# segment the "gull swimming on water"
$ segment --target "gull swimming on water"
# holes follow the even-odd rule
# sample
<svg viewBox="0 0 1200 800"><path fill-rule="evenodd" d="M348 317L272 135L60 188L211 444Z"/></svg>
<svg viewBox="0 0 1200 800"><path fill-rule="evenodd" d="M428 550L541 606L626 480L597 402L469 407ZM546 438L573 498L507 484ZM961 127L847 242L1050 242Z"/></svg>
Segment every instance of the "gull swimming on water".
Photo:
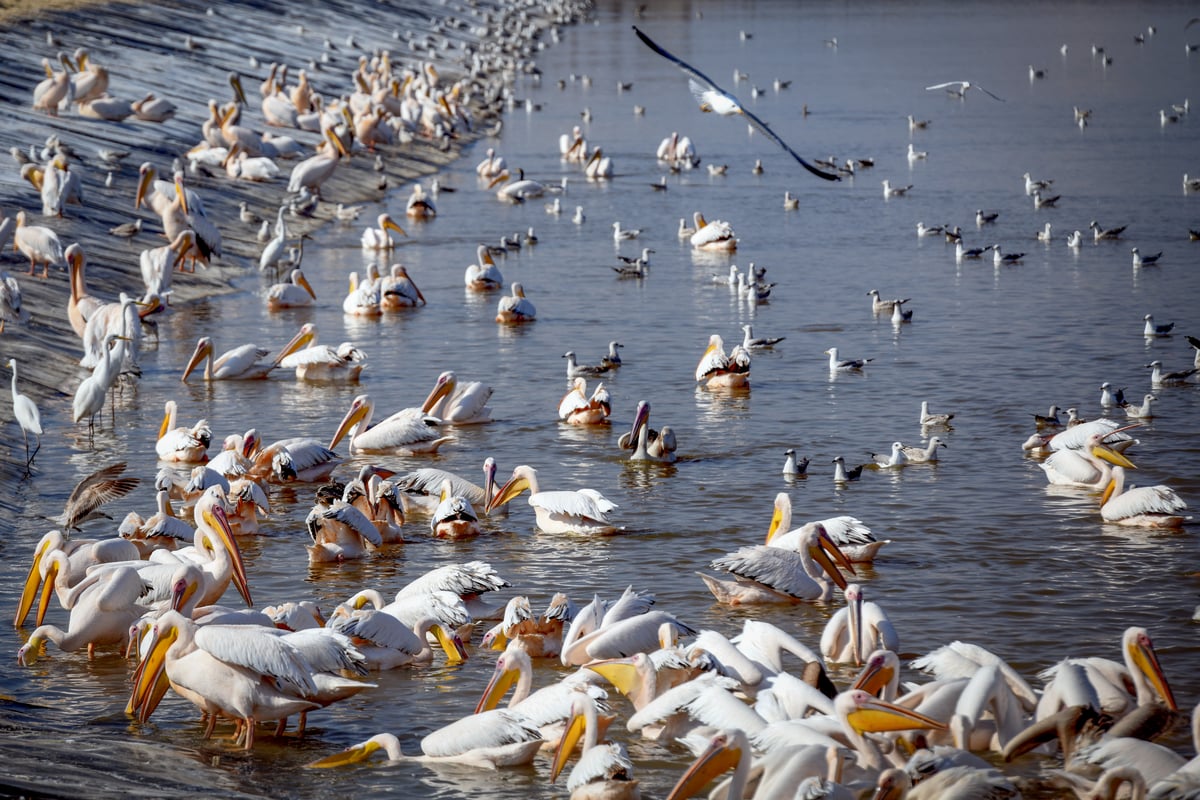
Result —
<svg viewBox="0 0 1200 800"><path fill-rule="evenodd" d="M902 451L909 463L936 463L938 459L937 449L940 447L944 448L947 446L936 436L932 436L925 447L909 446L903 447Z"/></svg>
<svg viewBox="0 0 1200 800"><path fill-rule="evenodd" d="M908 121L910 132L920 129L924 129L928 127L931 122L930 120L917 120L910 114L908 117Z"/></svg>
<svg viewBox="0 0 1200 800"><path fill-rule="evenodd" d="M1105 382L1100 386L1101 392L1101 405L1107 407L1124 405L1124 389L1112 390L1110 382Z"/></svg>
<svg viewBox="0 0 1200 800"><path fill-rule="evenodd" d="M1158 325L1155 324L1152 314L1145 314L1144 319L1145 324L1143 332L1144 336L1165 336L1169 335L1175 326L1175 322Z"/></svg>
<svg viewBox="0 0 1200 800"><path fill-rule="evenodd" d="M874 314L885 313L891 313L895 305L908 302L911 298L885 300L881 299L878 289L871 289L867 294L872 297L872 310Z"/></svg>
<svg viewBox="0 0 1200 800"><path fill-rule="evenodd" d="M834 481L840 483L859 480L863 469L863 464L850 469L846 468L843 456L837 456L832 461L835 466Z"/></svg>
<svg viewBox="0 0 1200 800"><path fill-rule="evenodd" d="M789 448L785 452L785 463L782 470L782 474L790 476L804 475L810 462L808 458L798 460L794 449Z"/></svg>
<svg viewBox="0 0 1200 800"><path fill-rule="evenodd" d="M956 243L956 260L971 259L979 260L984 253L991 249L991 246L986 246L982 248L977 248L965 249L961 240Z"/></svg>
<svg viewBox="0 0 1200 800"><path fill-rule="evenodd" d="M948 94L961 98L965 98L969 89L978 89L994 99L1003 102L1003 99L978 84L975 84L968 81L952 81L925 87L928 92L939 89L944 89Z"/></svg>
<svg viewBox="0 0 1200 800"><path fill-rule="evenodd" d="M1118 239L1127 226L1120 226L1115 228L1107 229L1101 228L1097 221L1093 220L1089 224L1089 228L1093 231L1094 241L1109 240L1113 240Z"/></svg>
<svg viewBox="0 0 1200 800"><path fill-rule="evenodd" d="M1149 266L1156 265L1162 255L1161 251L1153 255L1142 255L1137 247L1131 248L1132 256L1132 265L1135 267Z"/></svg>
<svg viewBox="0 0 1200 800"><path fill-rule="evenodd" d="M1052 238L1051 235L1051 223L1047 222L1043 230L1036 233L1036 239L1041 242L1050 242Z"/></svg>
<svg viewBox="0 0 1200 800"><path fill-rule="evenodd" d="M1076 249L1080 248L1082 245L1082 233L1078 230L1076 230L1068 236L1066 242L1067 246Z"/></svg>
<svg viewBox="0 0 1200 800"><path fill-rule="evenodd" d="M829 367L831 371L859 370L868 363L873 360L872 358L860 359L850 359L840 360L838 356L838 348L832 347L823 352L829 356Z"/></svg>
<svg viewBox="0 0 1200 800"><path fill-rule="evenodd" d="M902 187L892 187L889 180L885 179L882 181L883 193L885 198L898 197L903 196L914 187L910 184Z"/></svg>
<svg viewBox="0 0 1200 800"><path fill-rule="evenodd" d="M719 87L710 79L702 73L662 48L633 25L634 32L650 48L661 56L676 64L689 78L689 87L693 95L699 103L702 111L716 113L722 116L741 114L745 116L751 126L766 136L792 156L800 165L813 174L825 180L834 181L841 180L837 175L820 170L806 161L791 148L760 119L751 112L743 108L734 97Z"/></svg>
<svg viewBox="0 0 1200 800"><path fill-rule="evenodd" d="M1057 202L1061 197L1061 195L1055 195L1048 197L1044 197L1039 189L1033 192L1034 207L1039 208L1054 207Z"/></svg>
<svg viewBox="0 0 1200 800"><path fill-rule="evenodd" d="M977 209L976 216L976 223L978 227L987 224L994 223L999 216L999 212L994 212L984 213L982 209Z"/></svg>
<svg viewBox="0 0 1200 800"><path fill-rule="evenodd" d="M1036 180L1032 178L1030 172L1022 174L1025 181L1025 190L1027 195L1032 195L1035 191L1048 189L1053 182L1053 179L1046 179Z"/></svg>
<svg viewBox="0 0 1200 800"><path fill-rule="evenodd" d="M871 458L876 468L898 468L907 465L908 459L901 442L896 441L892 443L890 453L886 454L881 454L871 453Z"/></svg>
<svg viewBox="0 0 1200 800"><path fill-rule="evenodd" d="M742 328L744 332L744 336L742 346L747 350L751 350L772 348L777 343L782 341L787 337L761 337L755 338L753 335L753 329L751 324L743 324Z"/></svg>
<svg viewBox="0 0 1200 800"><path fill-rule="evenodd" d="M921 237L935 235L944 231L943 226L928 226L919 221L916 227L918 236Z"/></svg>
<svg viewBox="0 0 1200 800"><path fill-rule="evenodd" d="M907 157L910 163L916 160L926 159L928 155L928 151L915 151L911 141L908 145Z"/></svg>
<svg viewBox="0 0 1200 800"><path fill-rule="evenodd" d="M1185 384L1189 378L1200 372L1197 368L1193 368L1180 371L1162 372L1162 361L1155 360L1145 366L1152 369L1151 384L1156 388L1164 386L1181 385Z"/></svg>
<svg viewBox="0 0 1200 800"><path fill-rule="evenodd" d="M783 202L783 207L787 210L795 210L799 208L799 199L791 195L790 191L785 191L785 194Z"/></svg>
<svg viewBox="0 0 1200 800"><path fill-rule="evenodd" d="M930 413L928 409L928 401L922 401L920 415L920 424L923 426L949 426L951 420L956 416L952 413Z"/></svg>
<svg viewBox="0 0 1200 800"><path fill-rule="evenodd" d="M1154 416L1150 405L1158 399L1154 394L1147 393L1144 397L1141 405L1135 405L1131 403L1126 403L1122 406L1129 418L1140 419L1148 419Z"/></svg>
<svg viewBox="0 0 1200 800"><path fill-rule="evenodd" d="M994 263L998 265L1003 264L1014 264L1020 262L1025 254L1021 253L1004 254L998 244L993 244L991 247L993 251L993 257Z"/></svg>

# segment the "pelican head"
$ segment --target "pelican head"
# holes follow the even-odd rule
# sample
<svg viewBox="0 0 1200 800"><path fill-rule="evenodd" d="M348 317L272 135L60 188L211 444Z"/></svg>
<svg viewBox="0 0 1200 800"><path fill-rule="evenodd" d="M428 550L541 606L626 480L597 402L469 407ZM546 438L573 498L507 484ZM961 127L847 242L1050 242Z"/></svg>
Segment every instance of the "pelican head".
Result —
<svg viewBox="0 0 1200 800"><path fill-rule="evenodd" d="M741 729L729 729L720 731L711 737L708 745L686 770L669 794L667 799L686 798L698 794L703 787L715 778L740 765L744 761L749 761L750 745L746 735Z"/></svg>
<svg viewBox="0 0 1200 800"><path fill-rule="evenodd" d="M532 666L528 653L520 647L513 647L505 650L497 659L493 674L474 711L477 714L483 711L496 708L500 700L518 680L522 673L531 674Z"/></svg>
<svg viewBox="0 0 1200 800"><path fill-rule="evenodd" d="M839 588L844 590L848 587L845 578L838 569L838 565L853 575L857 573L850 561L829 535L824 526L818 523L814 527L814 531L808 539L808 550L810 555L822 568Z"/></svg>
<svg viewBox="0 0 1200 800"><path fill-rule="evenodd" d="M494 509L507 503L524 491L528 490L532 493L536 493L537 480L535 468L525 465L520 465L514 469L510 479L487 503L486 510L488 514Z"/></svg>
<svg viewBox="0 0 1200 800"><path fill-rule="evenodd" d="M353 401L349 410L339 425L329 446L332 450L349 430L362 423L368 422L373 411L374 404L372 399L367 395L363 394L356 397Z"/></svg>
<svg viewBox="0 0 1200 800"><path fill-rule="evenodd" d="M213 351L213 343L211 337L201 337L197 342L195 349L184 370L181 381L185 382L194 369L206 358L212 359Z"/></svg>
<svg viewBox="0 0 1200 800"><path fill-rule="evenodd" d="M312 323L305 323L286 345L281 350L274 363L277 365L285 358L290 355L297 352L306 346L313 344L317 339L318 333L316 325Z"/></svg>
<svg viewBox="0 0 1200 800"><path fill-rule="evenodd" d="M135 197L135 210L141 207L145 199L146 193L156 176L156 170L150 162L145 162L139 166L139 177Z"/></svg>
<svg viewBox="0 0 1200 800"><path fill-rule="evenodd" d="M439 375L434 387L429 394L422 405L422 411L426 413L430 412L442 398L452 394L457 385L456 374L452 371L445 371Z"/></svg>
<svg viewBox="0 0 1200 800"><path fill-rule="evenodd" d="M1160 665L1149 634L1144 628L1130 627L1123 634L1123 645L1128 661L1141 674L1135 674L1135 685L1141 685L1142 680L1147 681L1171 711L1177 711L1178 707ZM1143 697L1138 697L1139 703L1143 701Z"/></svg>
<svg viewBox="0 0 1200 800"><path fill-rule="evenodd" d="M166 692L168 684L165 673L166 653L180 636L180 626L187 622L178 611L168 610L155 623L151 629L144 655L135 672L133 680L134 686L126 709L127 713L136 714L140 721L147 721Z"/></svg>
<svg viewBox="0 0 1200 800"><path fill-rule="evenodd" d="M248 584L243 558L227 518L225 507L226 500L224 490L218 485L207 488L196 503L194 510L194 520L198 528L205 530L210 536L212 546L222 545L229 555L232 567L232 580L249 608L253 606Z"/></svg>

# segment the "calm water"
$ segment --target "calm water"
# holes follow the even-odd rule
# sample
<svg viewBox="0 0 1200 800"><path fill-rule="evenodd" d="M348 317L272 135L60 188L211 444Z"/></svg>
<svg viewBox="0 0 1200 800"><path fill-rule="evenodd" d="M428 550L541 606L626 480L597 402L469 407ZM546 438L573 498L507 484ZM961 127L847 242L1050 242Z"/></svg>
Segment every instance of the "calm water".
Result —
<svg viewBox="0 0 1200 800"><path fill-rule="evenodd" d="M633 4L606 4L542 53L543 80L515 86L541 110L508 113L501 138L485 140L443 175L437 220L413 225L397 253L430 302L427 308L370 322L341 315L346 272L363 269L358 226L326 229L307 247L305 267L322 300L314 311L267 315L261 298L269 281L248 272L239 292L176 313L142 358L143 378L96 434L97 457L69 426L69 399L41 411L50 428L34 480L22 486L26 520L5 530L6 575L0 605L14 607L32 545L48 526L29 517L59 513L68 488L100 460L127 459L144 484L113 516L152 509L153 443L164 399L178 399L183 419L209 418L217 438L255 426L266 441L302 434L328 439L355 394L369 392L384 413L420 403L442 369L493 385L494 424L460 430L437 458L379 458L397 471L431 464L474 477L489 454L507 471L530 463L548 488L596 487L617 504L622 535L595 539L538 534L523 498L486 536L462 544L426 540L422 520L408 526L409 544L360 563L309 569L303 544L312 486L277 490L262 535L243 541L258 602L316 599L327 611L360 587L391 593L435 565L485 558L540 610L557 590L582 603L635 586L692 625L734 635L747 615L772 621L814 645L836 605L732 610L715 605L695 572L723 553L763 540L777 491L789 492L799 521L852 513L892 543L860 578L897 625L905 653L923 653L957 638L982 643L1029 678L1067 655L1118 656L1124 627L1148 626L1181 707L1199 700L1195 529L1169 535L1102 524L1094 495L1052 489L1020 445L1051 403L1100 417L1098 385L1107 380L1136 398L1149 390L1148 361L1181 370L1193 356L1182 336L1143 339L1142 315L1177 323L1176 334L1200 332L1198 246L1186 234L1200 225L1200 196L1182 193L1181 173L1200 173L1197 120L1160 126L1158 111L1197 93L1200 59L1185 54L1187 5L844 4L654 4L638 27L734 92L805 157L874 158L876 166L833 186L814 179L740 121L699 114L680 71L644 47L630 31ZM56 742L68 730L119 764L110 792L128 791L137 771L122 742L150 743L157 764L186 763L177 785L277 796L402 795L552 797L547 760L498 774L406 764L310 774L296 767L381 731L396 732L410 753L424 734L471 711L490 675L495 654L475 649L465 665L382 673L378 689L313 715L304 742L264 740L250 756L201 737L193 707L172 696L143 728L122 716L132 665L108 654L93 661L52 651L31 669L10 668L0 684L25 743ZM275 350L305 321L317 322L324 342L352 340L370 355L361 386L307 386L283 375L258 383L179 384L178 377L198 335L212 334L220 351L251 340ZM1157 417L1137 434L1138 484L1168 483L1195 507L1200 501L1200 392L1194 386L1158 390ZM566 387L563 351L595 362L612 338L624 343L626 366L607 382L615 402L612 429L578 430L557 423L556 406ZM496 297L466 294L461 277L477 246L533 226L541 242L498 261L507 282L520 281L539 310L536 324L512 329L494 324ZM834 486L831 458L862 462L894 441L921 444L920 401L956 415L941 462ZM750 391L732 394L694 388L692 373L712 333L737 342L743 323L785 342L754 358ZM538 181L570 180L561 217L544 214L542 199L508 207L480 188L473 168L489 145ZM625 462L615 444L642 398L653 403L652 423L677 430L679 464L649 468ZM695 255L674 231L694 210L732 223L742 242L734 257ZM615 178L595 185L558 158L557 138L575 123L614 160ZM689 758L681 748L628 741L645 793L663 796ZM726 176L710 177L705 168L667 176L667 193L648 188L664 173L653 152L672 130L692 137L704 164L729 164ZM915 223L962 225L967 244L1027 254L1016 267L956 261L941 237L917 238ZM712 280L732 263L764 267L776 285L767 304L751 305ZM869 290L912 299L915 321L899 328L870 314ZM1068 250L1062 237L1090 222L1129 226L1122 240ZM619 280L609 267L645 246L656 250L645 280ZM963 102L922 87L959 78L981 83L1007 102L974 93ZM844 356L874 358L863 374L830 376L823 350L836 345ZM1021 174L1053 179L1058 208L1034 210ZM787 482L779 473L788 446L813 460L807 478ZM1164 253L1160 267L1132 270L1129 247ZM638 241L615 247L611 225L645 229ZM0 628L0 652L15 653L25 635ZM880 180L913 187L908 196L884 201ZM1031 778L1050 765L1027 760L1009 769ZM1086 130L1072 124L1074 105L1094 109ZM1001 215L983 231L973 221L977 207ZM1033 240L1045 221L1054 225L1051 244ZM1093 42L1108 48L1110 67L1091 56ZM785 189L800 197L799 211L783 210ZM909 136L907 114L933 123ZM908 142L929 156L909 166ZM1048 70L1045 80L1029 80L1029 64ZM352 458L339 474L351 475L365 459ZM560 674L542 666L538 686ZM402 216L405 189L389 209ZM1149 24L1159 33L1135 45ZM751 77L734 86L735 67ZM578 204L587 222L570 222Z"/></svg>

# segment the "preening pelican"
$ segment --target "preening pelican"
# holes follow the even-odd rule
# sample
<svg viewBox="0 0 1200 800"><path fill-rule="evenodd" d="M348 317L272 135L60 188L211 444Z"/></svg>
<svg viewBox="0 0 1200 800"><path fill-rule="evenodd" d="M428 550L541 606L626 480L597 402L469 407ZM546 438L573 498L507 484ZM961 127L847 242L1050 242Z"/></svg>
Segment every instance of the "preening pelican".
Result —
<svg viewBox="0 0 1200 800"><path fill-rule="evenodd" d="M125 539L113 538L98 540L67 539L60 530L52 530L41 537L35 549L14 620L14 627L22 626L32 607L39 588L44 588L35 624L40 625L46 612L52 593L58 592L60 587L65 590L77 585L86 575L88 568L97 564L133 560L139 557L136 547ZM52 567L50 555L57 551L63 553L66 562L55 560ZM123 496L128 490L121 492L103 491L104 496Z"/></svg>
<svg viewBox="0 0 1200 800"><path fill-rule="evenodd" d="M599 383L590 398L586 393L586 378L576 377L573 381L572 389L566 393L559 403L558 410L559 419L573 425L595 425L607 423L611 410L611 398L603 383Z"/></svg>
<svg viewBox="0 0 1200 800"><path fill-rule="evenodd" d="M825 626L820 643L821 652L827 663L851 663L861 666L868 654L875 650L882 649L899 652L900 647L898 634L887 615L877 603L864 600L862 587L854 582L844 588L847 606L837 611Z"/></svg>
<svg viewBox="0 0 1200 800"><path fill-rule="evenodd" d="M618 507L594 489L541 491L536 470L528 465L520 465L515 468L510 479L487 504L488 511L507 503L526 490L530 491L529 503L535 510L538 529L548 533L612 534L618 530L606 516Z"/></svg>
<svg viewBox="0 0 1200 800"><path fill-rule="evenodd" d="M585 174L588 179L593 180L605 180L611 178L613 174L613 166L610 158L602 154L601 148L596 146L585 165Z"/></svg>
<svg viewBox="0 0 1200 800"><path fill-rule="evenodd" d="M635 413L634 423L630 431L619 438L618 445L623 449L633 449L630 460L637 461L653 461L663 463L674 463L676 459L676 440L672 429L668 426L664 426L658 431L649 428L650 403L643 400L638 403Z"/></svg>
<svg viewBox="0 0 1200 800"><path fill-rule="evenodd" d="M390 251L396 246L391 234L393 232L403 236L407 236L406 232L385 212L378 216L376 226L364 229L361 238L362 249L366 251Z"/></svg>
<svg viewBox="0 0 1200 800"><path fill-rule="evenodd" d="M487 404L493 392L493 388L477 381L459 383L454 371L445 371L439 375L434 387L423 403L421 408L427 414L434 416L446 424L461 425L486 423L491 421L491 408Z"/></svg>
<svg viewBox="0 0 1200 800"><path fill-rule="evenodd" d="M739 343L727 356L724 350L722 336L713 333L710 337L709 344L696 369L695 378L698 383L703 382L711 388L741 388L749 385L750 355Z"/></svg>
<svg viewBox="0 0 1200 800"><path fill-rule="evenodd" d="M583 136L580 126L575 125L571 133L561 134L559 138L559 146L561 158L566 161L584 162L588 156L586 141Z"/></svg>
<svg viewBox="0 0 1200 800"><path fill-rule="evenodd" d="M452 436L440 436L438 430L441 420L426 413L419 408L405 408L372 426L371 421L374 409L374 401L366 394L357 396L335 432L330 444L331 450L350 431L350 449L352 453L380 453L406 455L435 453L442 444L452 440Z"/></svg>
<svg viewBox="0 0 1200 800"><path fill-rule="evenodd" d="M744 547L737 551L712 561L711 567L733 574L735 580L723 580L698 572L718 602L733 605L769 603L794 603L806 600L825 601L832 593L833 584L844 589L847 583L835 564L838 564L854 575L854 567L822 527L816 526L805 533L796 552L765 546Z"/></svg>
<svg viewBox="0 0 1200 800"><path fill-rule="evenodd" d="M638 781L632 779L633 766L623 746L618 743L600 743L601 725L596 702L584 686L580 686L572 693L570 714L552 763L550 781L555 782L582 736L583 743L579 761L569 775L567 789L572 800L637 800L641 797Z"/></svg>
<svg viewBox="0 0 1200 800"><path fill-rule="evenodd" d="M349 273L349 285L348 292L342 303L343 313L355 316L373 317L382 315L380 290L382 285L378 275L378 267L373 263L367 267L367 273L360 282L358 273L353 271Z"/></svg>
<svg viewBox="0 0 1200 800"><path fill-rule="evenodd" d="M790 147L759 118L739 104L735 98L698 70L665 50L653 41L634 25L633 30L642 41L656 53L677 65L689 78L689 89L699 104L701 110L705 112L713 112L721 116L739 114L744 116L752 127L764 135L790 155L805 169L816 176L829 181L840 180L839 176L818 169L805 160Z"/></svg>
<svg viewBox="0 0 1200 800"><path fill-rule="evenodd" d="M380 309L385 312L392 312L427 304L424 296L409 275L405 266L398 263L392 265L388 277L380 279Z"/></svg>
<svg viewBox="0 0 1200 800"><path fill-rule="evenodd" d="M43 264L42 277L48 277L49 267L62 264L64 257L63 247L56 233L48 227L26 224L26 211L20 209L16 216L16 227L13 234L14 248L30 260L29 274L33 275L38 264Z"/></svg>
<svg viewBox="0 0 1200 800"><path fill-rule="evenodd" d="M516 324L534 321L536 317L536 308L525 296L522 284L518 282L514 282L511 287L512 294L501 298L498 305L495 321L499 323Z"/></svg>
<svg viewBox="0 0 1200 800"><path fill-rule="evenodd" d="M366 760L376 751L383 750L391 761L407 759L432 763L455 763L491 769L530 764L543 743L540 732L524 715L505 709L495 709L462 718L427 735L421 742L422 755L409 757L403 754L397 737L389 733L378 734L337 754L319 760L307 766L315 768L337 767Z"/></svg>
<svg viewBox="0 0 1200 800"><path fill-rule="evenodd" d="M201 420L191 427L176 427L177 404L173 399L165 402L165 412L156 443L156 452L160 460L173 462L192 463L202 463L208 460L207 451L213 433L206 420Z"/></svg>
<svg viewBox="0 0 1200 800"><path fill-rule="evenodd" d="M439 503L431 517L430 524L432 535L436 538L460 539L475 536L480 533L477 516L469 500L464 496L455 494L450 480L446 479L442 484Z"/></svg>
<svg viewBox="0 0 1200 800"><path fill-rule="evenodd" d="M501 289L503 285L503 277L490 254L487 245L479 245L477 249L477 256L478 264L471 264L465 270L464 281L467 288L476 291L488 291Z"/></svg>
<svg viewBox="0 0 1200 800"><path fill-rule="evenodd" d="M281 350L275 364L283 369L294 369L297 379L318 382L357 382L366 363L366 354L349 342L343 342L337 347L317 344L318 330L314 323L305 323L293 338Z"/></svg>
<svg viewBox="0 0 1200 800"><path fill-rule="evenodd" d="M386 604L375 590L364 590L336 609L329 622L330 627L350 637L363 653L370 668L378 671L411 665L431 663L434 655L430 641L436 642L446 655L448 664L459 664L467 658L461 640L449 631L452 623L440 617L453 617L455 622L468 618L465 612L457 613L439 598L434 601L436 608L420 608L408 598L397 597L393 603ZM452 594L446 593L447 599L455 600ZM416 598L423 602L426 598Z"/></svg>
<svg viewBox="0 0 1200 800"><path fill-rule="evenodd" d="M65 66L63 70L57 72L52 69L50 59L42 58L42 64L46 78L36 85L33 91L32 108L56 117L60 106L65 100L68 105L74 100L74 85L72 80L70 60L66 53L59 52L56 59Z"/></svg>
<svg viewBox="0 0 1200 800"><path fill-rule="evenodd" d="M195 247L195 232L189 229L180 232L170 244L142 250L139 257L139 265L146 292L163 297L167 297L171 289L173 274ZM87 295L83 277L82 253L79 257L81 263L78 269L79 279L79 293L81 298L94 299ZM74 244L67 249L68 263L73 267L71 250L78 245ZM75 299L76 289L72 289L72 303L79 303Z"/></svg>
<svg viewBox="0 0 1200 800"><path fill-rule="evenodd" d="M1187 509L1187 505L1174 491L1165 485L1125 488L1125 468L1114 465L1109 483L1101 499L1101 516L1105 521L1132 526L1177 528L1182 526L1186 518L1180 513Z"/></svg>
<svg viewBox="0 0 1200 800"><path fill-rule="evenodd" d="M432 219L437 213L436 205L432 197L424 191L419 183L414 185L411 193L406 203L406 216L411 219L422 220Z"/></svg>
<svg viewBox="0 0 1200 800"><path fill-rule="evenodd" d="M383 544L380 531L362 510L346 501L350 488L349 484L343 496L328 503L323 502L323 497L319 494L317 503L306 517L306 526L313 543L308 549L310 563L339 562L363 558L369 552L376 550Z"/></svg>
<svg viewBox="0 0 1200 800"><path fill-rule="evenodd" d="M304 307L312 306L316 299L315 291L301 269L292 269L289 282L274 284L268 288L265 302L268 309L273 311L287 308Z"/></svg>
<svg viewBox="0 0 1200 800"><path fill-rule="evenodd" d="M737 249L738 241L730 223L720 220L714 220L708 223L699 211L693 213L695 231L690 234L689 240L694 248L713 251L732 252ZM681 221L681 236L684 229Z"/></svg>
<svg viewBox="0 0 1200 800"><path fill-rule="evenodd" d="M220 380L244 380L264 378L278 365L274 362L264 362L270 351L253 344L245 344L227 351L214 360L214 347L212 339L206 336L200 338L181 378L183 383L201 362L205 363L203 377L205 381Z"/></svg>

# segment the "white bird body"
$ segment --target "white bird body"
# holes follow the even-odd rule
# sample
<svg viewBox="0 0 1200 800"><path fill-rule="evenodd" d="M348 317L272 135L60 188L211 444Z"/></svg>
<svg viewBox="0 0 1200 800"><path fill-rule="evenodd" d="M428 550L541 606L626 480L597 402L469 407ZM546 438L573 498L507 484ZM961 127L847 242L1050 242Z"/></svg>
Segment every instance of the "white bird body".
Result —
<svg viewBox="0 0 1200 800"><path fill-rule="evenodd" d="M454 438L440 435L438 430L441 420L426 413L421 408L404 408L372 426L371 422L375 404L369 395L359 395L353 401L350 409L339 425L331 441L331 449L348 433L350 433L350 450L354 453L389 453L406 455L430 453L436 453L439 447Z"/></svg>
<svg viewBox="0 0 1200 800"><path fill-rule="evenodd" d="M1165 485L1125 488L1125 469L1121 466L1113 466L1111 479L1101 499L1101 516L1107 522L1133 526L1178 528L1186 521L1181 512L1187 510L1187 505L1174 491Z"/></svg>
<svg viewBox="0 0 1200 800"><path fill-rule="evenodd" d="M605 424L611 412L611 398L603 383L599 383L590 397L586 394L586 377L575 377L573 381L572 389L565 394L558 406L558 418L571 425L588 425Z"/></svg>
<svg viewBox="0 0 1200 800"><path fill-rule="evenodd" d="M35 402L27 396L18 392L18 382L17 365L15 359L10 358L6 365L13 371L11 388L13 412L14 416L22 430L26 448L27 460L26 467L27 469L40 448L40 437L43 432L39 410ZM36 445L31 454L29 449L28 436L32 433L35 437Z"/></svg>
<svg viewBox="0 0 1200 800"><path fill-rule="evenodd" d="M16 228L13 234L13 241L15 249L21 252L30 262L29 274L33 275L37 264L43 264L43 278L48 274L49 267L61 265L64 260L64 248L57 234L49 227L26 224L25 210L20 210L16 216Z"/></svg>
<svg viewBox="0 0 1200 800"><path fill-rule="evenodd" d="M714 560L711 567L733 574L734 581L722 580L699 573L718 602L734 605L770 603L793 603L826 599L830 596L834 585L844 587L846 581L835 565L834 559L853 574L853 569L849 561L821 527L816 526L806 531L796 551L766 546L743 547L738 551Z"/></svg>
<svg viewBox="0 0 1200 800"><path fill-rule="evenodd" d="M542 491L538 482L537 471L525 464L514 468L511 478L488 503L488 511L506 503L524 491L530 491L529 504L534 508L538 528L547 533L574 533L600 535L616 533L617 529L608 519L608 515L618 507L594 489Z"/></svg>
<svg viewBox="0 0 1200 800"><path fill-rule="evenodd" d="M318 343L318 331L314 323L305 323L293 338L282 349L276 359L277 367L284 369L295 369L296 379L314 382L355 382L359 380L362 371L366 365L366 354L349 342L343 342L336 348Z"/></svg>
<svg viewBox="0 0 1200 800"><path fill-rule="evenodd" d="M730 224L721 220L705 221L704 217L698 212L694 212L694 220L695 230L690 236L690 243L694 248L711 251L732 252L736 250L739 242Z"/></svg>
<svg viewBox="0 0 1200 800"><path fill-rule="evenodd" d="M397 245L391 234L394 233L403 236L407 235L403 229L386 213L381 213L377 219L377 225L365 228L361 236L361 246L364 251L376 252L381 251L391 251Z"/></svg>
<svg viewBox="0 0 1200 800"><path fill-rule="evenodd" d="M503 276L485 245L480 245L477 249L477 264L471 264L466 268L464 279L466 287L475 291L488 291L501 289L503 285Z"/></svg>
<svg viewBox="0 0 1200 800"><path fill-rule="evenodd" d="M515 281L511 286L511 295L502 297L498 303L497 309L496 322L510 324L518 324L532 321L536 319L536 307L526 297L521 283Z"/></svg>
<svg viewBox="0 0 1200 800"><path fill-rule="evenodd" d="M222 380L245 380L265 378L278 364L263 360L269 355L269 351L254 344L245 344L231 349L214 359L214 347L211 337L200 337L181 379L185 382L190 373L202 362L206 363L203 375L205 381Z"/></svg>
<svg viewBox="0 0 1200 800"><path fill-rule="evenodd" d="M873 360L872 358L862 359L840 359L838 348L834 347L824 351L829 357L829 368L831 372L853 370L860 370L868 363Z"/></svg>

